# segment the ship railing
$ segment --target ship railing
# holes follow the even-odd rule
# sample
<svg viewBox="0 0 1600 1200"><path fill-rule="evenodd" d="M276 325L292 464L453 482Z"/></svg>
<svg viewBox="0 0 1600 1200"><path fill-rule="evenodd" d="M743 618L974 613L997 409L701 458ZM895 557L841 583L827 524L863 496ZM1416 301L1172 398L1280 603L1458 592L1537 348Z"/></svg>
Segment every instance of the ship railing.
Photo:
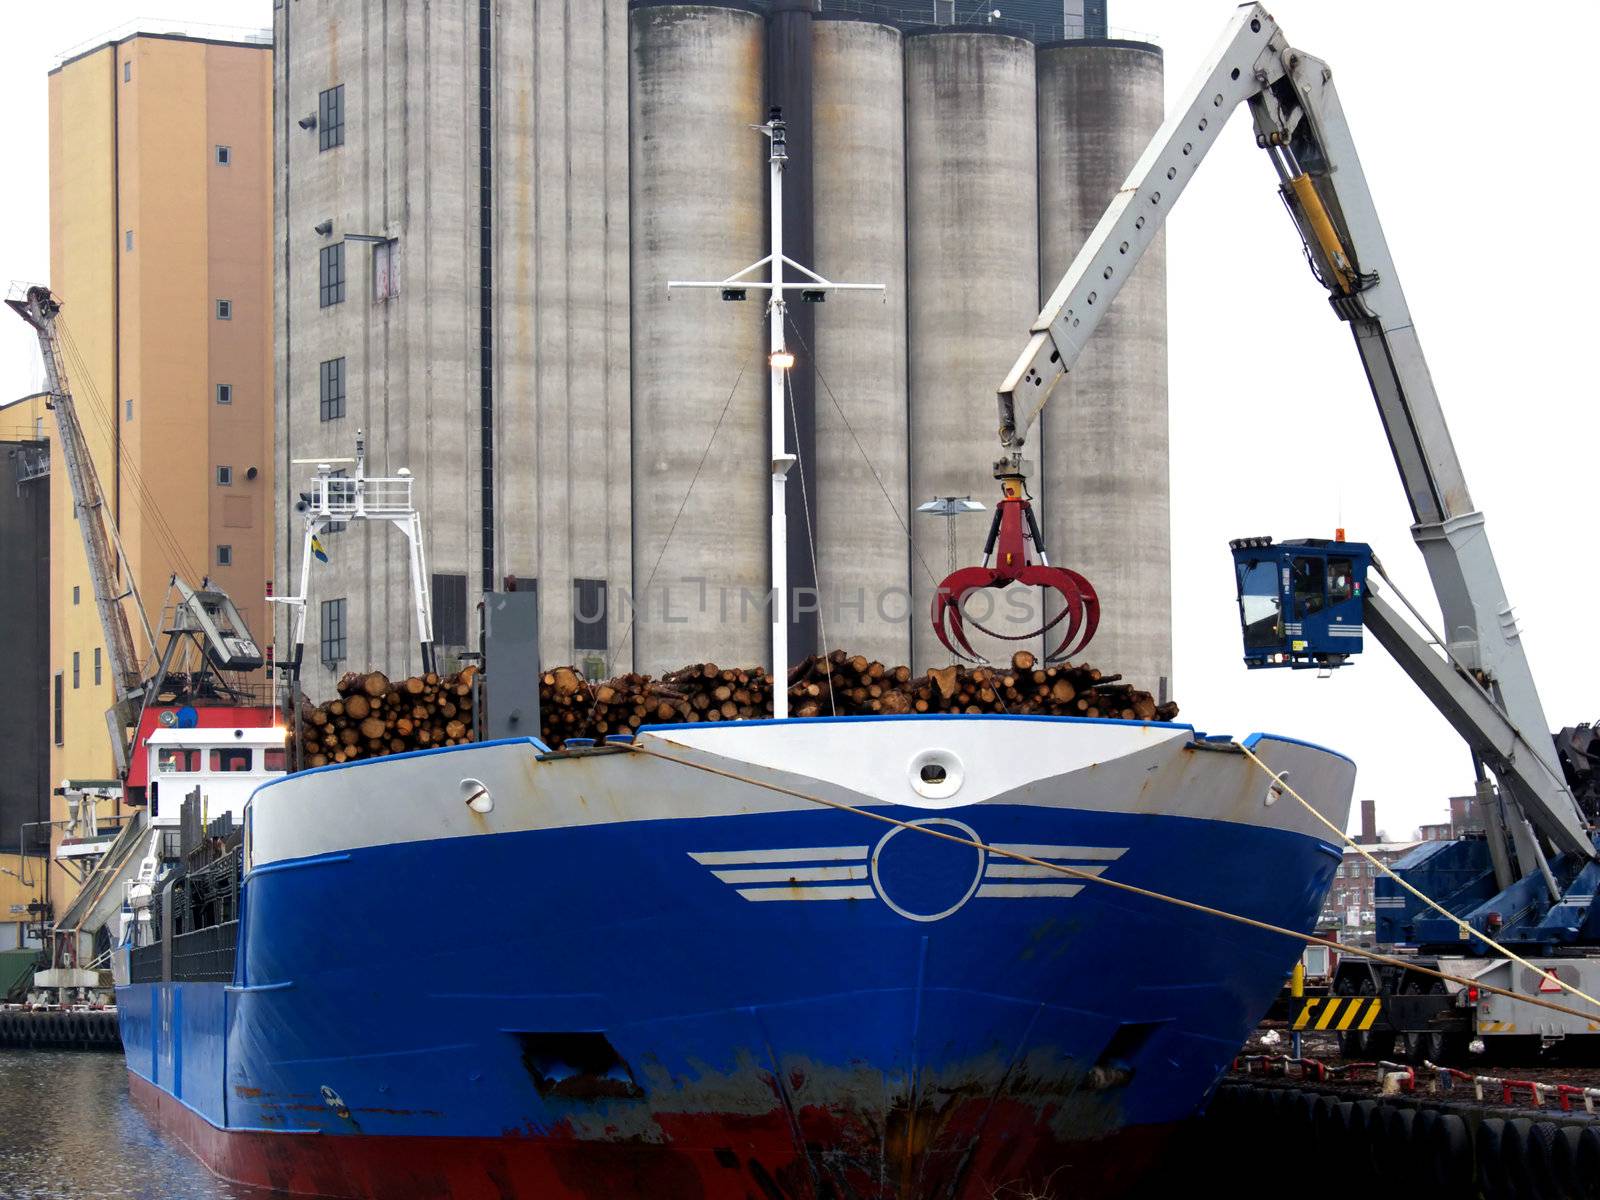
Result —
<svg viewBox="0 0 1600 1200"><path fill-rule="evenodd" d="M341 476L318 476L310 499L312 512L338 520L369 518L384 519L409 516L413 509L412 498L414 477L403 476L352 478Z"/></svg>

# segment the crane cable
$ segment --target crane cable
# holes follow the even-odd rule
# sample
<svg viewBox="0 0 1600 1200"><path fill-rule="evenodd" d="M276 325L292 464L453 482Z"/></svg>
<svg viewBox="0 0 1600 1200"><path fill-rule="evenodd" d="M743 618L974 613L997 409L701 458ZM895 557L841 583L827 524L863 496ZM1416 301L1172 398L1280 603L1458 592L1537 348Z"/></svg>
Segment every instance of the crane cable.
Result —
<svg viewBox="0 0 1600 1200"><path fill-rule="evenodd" d="M1413 896L1438 913L1456 924L1464 941L1476 937L1498 953L1556 984L1564 991L1572 994L1600 1009L1600 1001L1575 986L1560 979L1555 973L1539 968L1486 934L1478 931L1456 914L1452 913L1423 893L1356 842L1295 791L1282 774L1276 773L1245 745L1233 743L1257 766L1272 779L1274 787L1291 796L1308 812L1338 837L1348 848L1352 848Z"/></svg>
<svg viewBox="0 0 1600 1200"><path fill-rule="evenodd" d="M1089 884L1095 884L1291 939L1298 943L1320 946L1367 960L1470 987L1600 1025L1600 1014L1584 1012L1552 1002L1428 967L1404 959L1326 939L1239 914L1112 879L1085 870L1045 860L859 807L690 759L677 757L635 742L626 743L628 752L647 756L882 823L1066 875ZM691 748L669 741L658 732L653 735L665 743L685 749ZM1600 1009L1600 1004L1580 992L1576 993Z"/></svg>

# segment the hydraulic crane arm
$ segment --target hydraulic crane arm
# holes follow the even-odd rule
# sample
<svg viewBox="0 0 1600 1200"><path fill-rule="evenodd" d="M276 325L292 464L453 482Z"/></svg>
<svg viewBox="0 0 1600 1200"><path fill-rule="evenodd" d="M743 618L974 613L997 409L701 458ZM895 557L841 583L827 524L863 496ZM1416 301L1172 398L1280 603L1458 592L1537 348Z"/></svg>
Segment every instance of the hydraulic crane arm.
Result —
<svg viewBox="0 0 1600 1200"><path fill-rule="evenodd" d="M64 467L73 498L74 512L85 550L99 619L109 658L116 704L106 716L119 772L126 771L129 747L126 729L136 711L135 703L144 689L142 668L122 600L131 598L141 619L148 645L154 646L154 638L114 523L110 520L100 482L69 389L56 326L60 304L45 286L32 286L24 298L5 301L36 331L42 353L51 408L54 412Z"/></svg>
<svg viewBox="0 0 1600 1200"><path fill-rule="evenodd" d="M1327 65L1289 46L1276 23L1259 3L1240 6L1182 100L1151 141L1032 326L1032 337L999 390L999 437L1003 454L994 471L1007 493L1020 486L1022 446L1041 408L1077 358L1235 108L1249 105L1258 145L1269 153L1314 274L1327 290L1334 312L1351 327L1413 513L1413 536L1422 552L1443 614L1443 657L1384 603L1368 603L1365 621L1415 681L1499 778L1503 792L1556 849L1597 856L1556 758L1545 717L1479 513L1474 508ZM1522 861L1521 872L1531 874L1539 864ZM1530 838L1518 849L1537 852Z"/></svg>

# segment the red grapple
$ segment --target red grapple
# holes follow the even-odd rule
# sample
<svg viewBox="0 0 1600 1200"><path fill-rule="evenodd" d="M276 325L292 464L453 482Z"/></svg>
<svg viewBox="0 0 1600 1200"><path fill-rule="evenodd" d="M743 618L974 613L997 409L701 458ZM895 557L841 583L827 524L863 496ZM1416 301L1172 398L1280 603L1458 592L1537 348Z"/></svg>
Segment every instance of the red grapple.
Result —
<svg viewBox="0 0 1600 1200"><path fill-rule="evenodd" d="M1042 635L1065 620L1067 628L1059 644L1045 658L1056 662L1084 648L1094 636L1099 620L1099 601L1092 584L1078 572L1048 564L1043 541L1020 478L1002 478L1002 499L998 502L986 544L983 565L963 568L951 573L938 588L932 603L931 618L935 634L947 650L961 658L978 663L986 662L971 646L964 627L967 621L990 636L1016 642ZM991 630L965 615L962 606L967 595L981 588L1003 588L1013 583L1052 588L1063 598L1063 610L1039 629L1015 636ZM1038 562L1029 560L1029 541L1037 553Z"/></svg>

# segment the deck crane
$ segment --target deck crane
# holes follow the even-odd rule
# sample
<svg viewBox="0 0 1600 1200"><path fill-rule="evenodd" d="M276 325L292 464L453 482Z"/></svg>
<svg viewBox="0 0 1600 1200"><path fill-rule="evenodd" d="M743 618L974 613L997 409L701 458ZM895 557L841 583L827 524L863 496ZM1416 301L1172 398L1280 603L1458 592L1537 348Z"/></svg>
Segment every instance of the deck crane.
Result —
<svg viewBox="0 0 1600 1200"><path fill-rule="evenodd" d="M949 648L969 653L959 602L975 587L1003 586L1044 553L1028 503L1022 456L1025 439L1057 383L1067 375L1234 110L1247 105L1258 145L1269 157L1312 271L1337 315L1351 330L1412 510L1412 530L1440 604L1445 635L1433 645L1363 580L1368 548L1354 543L1274 543L1262 537L1233 543L1250 666L1341 666L1361 647L1360 624L1384 647L1468 744L1478 769L1489 834L1468 848L1476 865L1495 860L1469 887L1449 872L1457 921L1436 920L1435 938L1418 934L1413 943L1444 955L1484 954L1471 932L1520 933L1525 945L1565 955L1559 978L1589 991L1600 983L1600 905L1590 904L1600 872L1591 820L1568 785L1486 534L1484 518L1474 507L1327 63L1292 47L1262 4L1240 6L1186 93L1152 139L1031 327L1031 337L998 391L1000 457L993 468L1002 493L985 558L999 540L1003 562L956 572L941 586L932 606L936 632ZM1092 629L1096 613L1092 590L1076 600L1065 585L1069 625ZM1372 978L1362 991L1405 993L1418 981ZM1473 996L1479 1036L1516 1021L1516 1013L1489 1021ZM1550 1027L1549 1014L1529 1009L1523 1029ZM1549 981L1517 973L1515 988L1527 992ZM1546 1036L1594 1032L1581 1021ZM1462 1009L1464 997L1441 1000Z"/></svg>
<svg viewBox="0 0 1600 1200"><path fill-rule="evenodd" d="M88 995L96 988L96 972L78 967L88 957L79 941L89 944L122 902L121 884L146 860L160 862L162 823L137 811L112 839L101 835L94 810L95 797L120 793L133 804L142 804L147 770L141 752L143 735L158 725L182 725L179 706L191 702L228 708L231 724L259 724L261 714L238 689L221 680L218 673L251 671L265 661L229 596L206 579L196 589L174 574L170 581L170 612L160 631L167 639L156 656L158 643L101 484L69 386L57 323L62 304L47 287L36 285L5 302L36 332L46 370L46 389L86 559L109 666L114 700L105 717L116 769L116 786L64 783L72 817L56 857L66 869L77 872L81 888L51 929L51 967L35 973L36 995L45 996ZM153 659L148 673L137 648L126 602L130 603Z"/></svg>

